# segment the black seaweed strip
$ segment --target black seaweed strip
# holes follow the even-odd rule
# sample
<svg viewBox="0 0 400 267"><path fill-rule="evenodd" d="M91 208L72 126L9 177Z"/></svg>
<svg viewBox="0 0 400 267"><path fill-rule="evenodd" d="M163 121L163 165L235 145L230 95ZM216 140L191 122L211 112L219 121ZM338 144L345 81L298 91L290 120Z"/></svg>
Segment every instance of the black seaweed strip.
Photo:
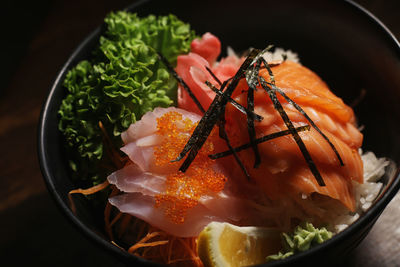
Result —
<svg viewBox="0 0 400 267"><path fill-rule="evenodd" d="M212 69L209 69L206 65L205 67L206 69L214 79L221 87L222 83L211 70Z"/></svg>
<svg viewBox="0 0 400 267"><path fill-rule="evenodd" d="M257 55L252 62L251 65L255 64L259 59L263 57L264 53L265 53L271 50L274 46L272 45L268 45L265 49L261 50L257 49L258 53Z"/></svg>
<svg viewBox="0 0 400 267"><path fill-rule="evenodd" d="M236 152L233 148L228 137L225 127L225 121L226 123L225 117L225 113L224 111L218 123L219 129L219 136L225 141L228 148L231 156L232 153L236 161L239 165L244 174L249 181L251 178L248 172L243 163L240 159Z"/></svg>
<svg viewBox="0 0 400 267"><path fill-rule="evenodd" d="M175 71L166 58L159 52L158 51L158 55L161 61L162 61L169 71L174 77L183 87L188 93L189 95L195 103L200 111L204 114L205 110L190 88L184 81Z"/></svg>
<svg viewBox="0 0 400 267"><path fill-rule="evenodd" d="M247 94L247 109L252 112L254 112L254 90L255 92L258 81L257 83L257 78L261 64L261 61L258 60L256 64L253 68L250 68L248 74L247 72L246 78L249 88ZM251 146L254 153L254 168L256 168L260 165L261 161L261 159L257 144L255 142L256 136L254 120L251 116L247 116L247 127Z"/></svg>
<svg viewBox="0 0 400 267"><path fill-rule="evenodd" d="M246 149L250 148L252 146L251 142L243 145L236 147L232 149L234 151L228 150L210 155L208 156L212 159L216 159L224 157L230 155L234 152L239 152ZM254 140L256 144L259 144L276 138L291 134L290 130L283 130L285 131L281 131L270 134ZM297 127L294 129L298 132L311 130L309 125L304 126Z"/></svg>
<svg viewBox="0 0 400 267"><path fill-rule="evenodd" d="M224 106L222 114L220 120L218 121L219 131L219 136L225 141L227 146L228 146L229 152L230 150L232 155L233 154L236 161L240 167L247 179L250 180L251 178L248 172L243 163L235 151L233 151L233 148L231 144L225 128L226 119L225 118L225 110L226 106ZM209 84L211 89L215 88L217 90L216 93L221 93L230 79L227 79L221 86L219 91L217 88L207 81L206 80L206 84ZM233 99L229 98L229 99L233 101Z"/></svg>
<svg viewBox="0 0 400 267"><path fill-rule="evenodd" d="M336 148L326 135L324 134L312 120L304 110L296 103L290 98L279 88L274 85L271 84L273 90L277 91L280 94L285 98L287 102L294 106L307 120L316 131L326 140L336 155L339 161L341 166L344 166L344 163L339 153Z"/></svg>
<svg viewBox="0 0 400 267"><path fill-rule="evenodd" d="M264 120L262 116L255 113L253 112L255 111L251 111L240 104L233 99L229 97L228 101L236 108L243 113L247 115L249 114L255 120L260 121ZM220 95L224 94L217 88L212 84L210 82L206 81L206 85L217 94Z"/></svg>
<svg viewBox="0 0 400 267"><path fill-rule="evenodd" d="M281 65L283 62L284 61L277 63L268 63L269 67L275 67ZM265 66L261 66L260 69L266 69L266 67Z"/></svg>
<svg viewBox="0 0 400 267"><path fill-rule="evenodd" d="M229 82L234 78L232 77L228 79L223 82L220 90L222 91L226 88L225 87L228 83Z"/></svg>
<svg viewBox="0 0 400 267"><path fill-rule="evenodd" d="M225 128L226 119L225 118L225 110L226 106L225 106L222 113L221 117L218 123L219 129L219 135L224 141L225 139L226 144L228 147L229 151L233 154L236 161L240 167L247 179L250 180L251 178L248 172L243 163L235 151L233 151L233 148L231 144ZM217 90L216 93L221 93L224 89L230 79L228 79L221 85L220 90L216 89L212 84L207 81L206 82L207 86L209 83L209 87L213 90L214 88ZM238 105L243 107L231 98L228 99L231 100L238 104Z"/></svg>
<svg viewBox="0 0 400 267"><path fill-rule="evenodd" d="M271 82L271 84L275 85L275 78L269 64L268 63L262 56L260 59L260 61L263 63L269 74Z"/></svg>
<svg viewBox="0 0 400 267"><path fill-rule="evenodd" d="M292 135L303 155L310 169L317 181L320 186L325 186L325 183L313 160L312 160L311 156L304 143L282 106L278 99L274 90L269 87L266 81L263 77L259 76L260 81L262 86L269 96L275 108L280 114L283 120L290 131Z"/></svg>
<svg viewBox="0 0 400 267"><path fill-rule="evenodd" d="M217 95L212 102L210 106L201 119L190 138L181 152L178 157L173 161L180 161L189 151L189 153L179 170L185 172L188 168L200 149L201 148L211 132L214 126L220 118L224 109L223 109L226 105L233 92L236 88L238 83L258 52L259 50L253 49L242 64L237 72L231 81L226 89L221 96Z"/></svg>
<svg viewBox="0 0 400 267"><path fill-rule="evenodd" d="M192 134L190 138L181 152L176 159L171 162L173 162L181 160L186 154L186 153L190 151L193 146L194 145L195 145L198 140L198 134L202 132L204 127L206 125L204 121L203 121L201 125L199 123L195 130ZM228 80L224 82L221 87L220 90L223 91L228 82ZM221 96L217 94L213 101L213 102L216 101L217 97L219 97ZM205 114L200 121L201 122L206 114ZM201 128L199 128L199 125L200 125ZM210 105L209 110L211 106L212 105Z"/></svg>
<svg viewBox="0 0 400 267"><path fill-rule="evenodd" d="M246 80L249 86L253 88L253 90L257 90L256 88L258 84L258 77L259 71L261 67L261 61L259 60L257 60L256 64L250 68L248 70L246 74Z"/></svg>

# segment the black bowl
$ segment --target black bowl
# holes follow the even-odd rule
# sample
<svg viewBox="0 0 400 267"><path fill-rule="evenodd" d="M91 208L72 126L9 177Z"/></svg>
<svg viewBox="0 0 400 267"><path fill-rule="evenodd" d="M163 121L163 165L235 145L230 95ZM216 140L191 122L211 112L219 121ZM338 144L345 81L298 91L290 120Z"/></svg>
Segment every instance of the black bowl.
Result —
<svg viewBox="0 0 400 267"><path fill-rule="evenodd" d="M227 6L225 1L203 1L198 4L183 4L179 5L179 1L168 1L156 0L138 2L127 9L140 15L173 13L183 20L190 23L198 33L211 32L220 38L224 46L230 45L237 51L246 50L249 46L261 48L271 44L295 51L299 54L304 65L316 71L330 86L335 93L349 103L358 97L363 88L366 92L365 99L354 109L361 125L365 125L363 149L373 151L379 156L385 156L398 163L400 159L400 97L400 47L398 42L386 27L370 13L358 5L350 1L323 1L315 0L301 1L293 0L267 1L247 0L245 6L242 1L232 0ZM71 222L91 240L126 263L148 266L157 265L137 258L109 243L102 229L101 221L93 211L91 203L84 198L77 198L77 215L71 212L67 195L69 191L75 187L69 176L68 166L64 154L64 146L62 138L57 128L58 119L57 112L65 92L62 83L67 72L81 60L89 58L92 50L97 44L101 31L100 26L81 43L60 71L51 89L42 111L39 128L39 157L42 171L49 190L56 202ZM358 245L367 234L386 206L400 188L399 170L394 163L387 168L383 179L384 187L374 205L351 226L330 240L305 252L268 265L273 266L292 264L311 264L317 261L328 263L341 258Z"/></svg>

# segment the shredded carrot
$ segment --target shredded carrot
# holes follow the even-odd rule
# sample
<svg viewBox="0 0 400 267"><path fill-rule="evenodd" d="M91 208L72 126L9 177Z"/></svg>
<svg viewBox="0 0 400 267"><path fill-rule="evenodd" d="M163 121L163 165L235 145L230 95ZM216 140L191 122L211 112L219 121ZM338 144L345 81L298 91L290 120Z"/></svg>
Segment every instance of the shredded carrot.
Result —
<svg viewBox="0 0 400 267"><path fill-rule="evenodd" d="M135 256L149 260L174 266L185 266L204 267L197 254L196 243L196 238L181 238L173 236L165 232L155 228L143 221L128 214L122 213L113 209L113 207L108 201L104 209L104 227L111 243L119 248L128 252ZM128 164L131 164L128 157L121 156L113 145L111 140L101 122L99 122L99 126L102 132L104 145L108 158L111 159L110 166L106 162L102 163L110 170L114 170L119 169ZM71 205L71 210L76 214L76 208L73 201L72 194L77 194L90 195L98 192L110 186L107 180L105 182L86 189L79 189L71 190L68 195ZM126 244L126 237L134 233L132 244L127 249L125 245L118 245L117 242L121 244ZM122 193L113 185L109 198ZM113 238L115 233L117 239Z"/></svg>
<svg viewBox="0 0 400 267"><path fill-rule="evenodd" d="M158 241L147 243L145 243L137 244L131 247L128 252L131 252L139 248L144 247L150 247L162 245L166 244L170 241L166 240L163 240L165 241Z"/></svg>
<svg viewBox="0 0 400 267"><path fill-rule="evenodd" d="M76 214L76 209L75 204L72 197L72 194L77 194L90 195L98 192L108 187L109 185L109 183L106 179L106 181L102 183L86 189L77 189L71 190L68 194L69 201L70 203L70 207L73 213Z"/></svg>
<svg viewBox="0 0 400 267"><path fill-rule="evenodd" d="M71 195L72 194L76 194L78 193L86 195L90 195L100 191L108 187L109 185L109 183L106 179L106 181L102 183L86 189L78 189L72 190L68 193Z"/></svg>
<svg viewBox="0 0 400 267"><path fill-rule="evenodd" d="M204 267L197 254L196 245L196 238L179 238L168 234L162 231L156 229L145 222L129 215L118 212L112 220L110 220L112 207L108 202L104 211L105 229L110 239L111 243L121 249L126 250L114 240L113 229L114 227L119 239L123 237L129 227L131 226L139 240L127 249L128 252L138 257L153 261L171 265L172 266L185 266ZM73 206L72 194L80 194L89 195L101 191L109 186L108 180L105 182L87 189L76 189L69 192L70 200ZM120 193L118 189L113 186L110 197ZM158 240L147 242L154 238L162 238L162 240ZM143 237L146 231L148 233Z"/></svg>
<svg viewBox="0 0 400 267"><path fill-rule="evenodd" d="M128 249L129 254L130 253L134 252L137 248L142 247L143 244L145 244L145 242L152 238L160 235L160 232L151 232L153 233L149 233L143 238L135 244Z"/></svg>
<svg viewBox="0 0 400 267"><path fill-rule="evenodd" d="M139 256L145 259L175 266L189 266L203 267L203 265L197 254L196 243L196 238L181 238L170 235L160 230L156 230L150 226L147 235L141 239L128 250L129 253L134 251L133 255ZM161 237L160 234L162 234L162 242L147 242L149 239L154 238Z"/></svg>
<svg viewBox="0 0 400 267"><path fill-rule="evenodd" d="M197 253L193 250L192 246L189 246L184 240L180 239L178 239L186 249L189 252L190 256L191 259L195 259L198 258Z"/></svg>

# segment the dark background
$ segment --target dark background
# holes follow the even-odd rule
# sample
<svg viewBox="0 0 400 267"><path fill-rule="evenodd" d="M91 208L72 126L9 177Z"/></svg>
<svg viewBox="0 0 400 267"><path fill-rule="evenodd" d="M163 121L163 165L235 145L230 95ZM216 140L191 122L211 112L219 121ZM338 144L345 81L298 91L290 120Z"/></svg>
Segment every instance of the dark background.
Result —
<svg viewBox="0 0 400 267"><path fill-rule="evenodd" d="M15 1L7 0L2 2L0 21L0 59L0 157L0 255L5 262L9 262L8 266L20 266L29 264L35 266L103 266L121 266L84 237L68 222L57 208L47 192L45 185L42 179L36 154L36 138L37 124L41 107L52 82L60 68L83 38L99 25L108 12L126 7L133 2L126 0L115 0L111 1L99 0L76 1L59 0ZM356 250L344 260L343 266L400 266L400 231L397 226L400 222L400 197L396 197L388 207L371 232ZM400 39L400 0L356 0L362 5L372 12Z"/></svg>

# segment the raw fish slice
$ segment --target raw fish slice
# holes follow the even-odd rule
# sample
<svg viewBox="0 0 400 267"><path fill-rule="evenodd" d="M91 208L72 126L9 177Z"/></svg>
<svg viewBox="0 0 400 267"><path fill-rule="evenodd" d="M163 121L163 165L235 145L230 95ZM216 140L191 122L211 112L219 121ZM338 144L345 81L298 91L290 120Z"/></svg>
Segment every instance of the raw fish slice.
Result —
<svg viewBox="0 0 400 267"><path fill-rule="evenodd" d="M284 136L259 145L262 163L258 169L251 168L254 160L252 151L248 150L240 153L241 160L245 163L250 174L272 199L284 197L290 197L293 193L310 195L315 192L339 200L350 210L354 212L355 204L351 180L363 183L363 165L358 150L362 142L362 135L354 125L355 118L352 110L329 91L329 89L319 77L299 64L286 62L276 67L272 67L273 72L279 66L279 70L275 76L276 84L304 110L335 146L345 165L341 167L339 161L327 141L313 128L309 131L299 133L326 184L325 188L318 185L297 145L292 136ZM264 117L263 121L255 124L257 137L288 129L279 114L274 108L266 92L259 88L255 95L255 109L257 113ZM247 131L242 125L246 125L246 118L229 105L227 109L227 117L238 119L229 121L228 130L235 140L241 140L240 143L246 143L249 139ZM293 106L280 96L282 105L295 126L299 126L310 123ZM234 99L242 105L246 105L246 92L242 93ZM296 75L300 75L299 80L295 79ZM286 65L289 71L285 70Z"/></svg>
<svg viewBox="0 0 400 267"><path fill-rule="evenodd" d="M137 146L136 141L132 141L126 145L121 148L121 152L122 150L127 156L128 154L129 159L141 169L143 170L147 170L151 168L151 166L154 166L155 164L152 160L152 154L154 153L153 146Z"/></svg>
<svg viewBox="0 0 400 267"><path fill-rule="evenodd" d="M168 112L174 111L178 111L182 114L184 118L188 118L193 121L197 121L201 118L192 112L181 109L178 109L174 107L163 108L157 107L152 112L148 112L142 116L141 120L138 121L130 125L128 129L121 134L121 137L124 143L127 144L135 140L155 134L157 130L157 126L156 119L164 114Z"/></svg>
<svg viewBox="0 0 400 267"><path fill-rule="evenodd" d="M155 208L156 203L154 197L137 193L130 193L116 196L109 199L110 203L118 208L122 212L127 213L139 218L164 231L178 237L190 237L197 236L206 225L212 221L225 221L220 218L212 215L203 205L198 205L188 212L186 220L181 224L177 224L166 218L162 210Z"/></svg>
<svg viewBox="0 0 400 267"><path fill-rule="evenodd" d="M165 184L166 178L165 176L157 175L144 171L135 164L130 164L108 176L108 180L110 184L114 184L121 191L129 193L142 193L143 195L154 196L161 193L165 191Z"/></svg>
<svg viewBox="0 0 400 267"><path fill-rule="evenodd" d="M151 189L147 186L158 182L153 181L151 182L147 181L145 185L140 185L141 177L137 177L137 182L126 181L132 179L131 173L124 177L120 177L125 174L120 173L118 179L117 187L124 191L128 189L130 193L126 193L113 197L109 199L110 203L116 207L122 212L130 214L141 219L162 230L179 237L190 237L197 236L204 227L209 223L213 221L228 222L237 225L247 226L251 225L256 226L262 226L269 225L274 226L279 225L277 216L279 213L277 208L269 208L256 203L248 197L242 198L235 196L227 189L214 196L205 196L200 199L199 204L188 211L185 221L181 224L177 224L166 218L162 210L154 207L156 203L154 197L159 189L163 186L153 185ZM255 188L252 197L262 192ZM161 178L147 176L146 179L153 179L158 181ZM115 178L109 177L109 181L116 182Z"/></svg>
<svg viewBox="0 0 400 267"><path fill-rule="evenodd" d="M178 112L183 115L183 119L189 118L192 121L196 121L200 120L200 116L191 112L173 107L167 108L155 108L152 112L148 112L143 116L141 120L131 125L121 136L125 144L121 149L130 159L133 162L140 167L143 171L155 170L160 173L167 173L176 170L176 167L172 168L161 168L155 164L153 155L154 153L154 146L158 145L162 142L162 138L156 134L157 130L157 119L166 113L171 112Z"/></svg>
<svg viewBox="0 0 400 267"><path fill-rule="evenodd" d="M222 58L220 62L215 62L212 66L212 71L218 78L221 82L223 82L233 77L242 63L243 63L244 59L243 57L238 57L237 55L233 54L231 55L226 56L228 57Z"/></svg>
<svg viewBox="0 0 400 267"><path fill-rule="evenodd" d="M191 46L191 52L195 53L199 55L208 61L209 64L211 65L215 62L221 51L221 44L218 38L217 38L213 35L210 33L205 33L202 37L201 39L196 39L192 41Z"/></svg>
<svg viewBox="0 0 400 267"><path fill-rule="evenodd" d="M313 159L317 166L318 167L322 168L326 166L331 166L335 167L336 171L341 173L350 180L354 180L358 182L362 182L363 172L361 159L358 155L358 151L350 148L350 147L339 139L327 132L327 136L334 145L340 154L345 166L340 166L340 163L328 143L315 129L311 129L310 131L299 133L306 146L314 158ZM279 164L274 164L275 161L281 163L286 162L285 166L297 161L306 163L299 149L294 149L297 145L291 136L284 136L259 145L260 151L268 166L268 168L274 168L279 169ZM276 125L270 129L264 131L267 134L285 129L285 125ZM283 169L275 172L285 172L284 167Z"/></svg>
<svg viewBox="0 0 400 267"><path fill-rule="evenodd" d="M221 83L233 76L243 61L243 58L239 58L235 55L231 55L219 62L215 61L220 53L220 42L217 37L209 33L203 35L202 39L197 39L192 42L192 49L190 54L178 56L177 63L176 72L185 82L190 88L197 99L201 102L203 107L207 109L211 103L215 96L215 93L205 85L205 81L210 81L215 87L219 88L218 82L210 75L206 68L211 69L218 77ZM178 92L178 97L179 107L186 110L190 110L199 114L202 114L195 105L193 101L185 90L179 85Z"/></svg>
<svg viewBox="0 0 400 267"><path fill-rule="evenodd" d="M275 78L277 87L282 88L287 95L299 105L311 106L317 109L322 110L335 117L337 121L344 122L354 122L355 118L352 109L343 103L342 99L334 95L329 89L325 82L316 74L307 68L297 63L286 61L281 64L272 68L273 73ZM262 70L260 74L267 78L268 78L268 74L266 70Z"/></svg>
<svg viewBox="0 0 400 267"><path fill-rule="evenodd" d="M131 126L124 135L129 142L121 149L131 158L131 163L110 175L107 180L116 186L124 194L110 198L110 203L117 207L120 211L129 213L144 220L150 224L174 235L184 237L197 235L203 227L212 221L224 221L238 224L246 222L261 223L260 219L266 216L259 216L258 211L252 208L250 201L235 196L230 190L236 186L229 179L226 185L218 192L206 191L197 199L196 195L192 196L188 193L185 201L196 200L197 204L188 209L184 219L181 223L177 223L167 216L168 202L161 202L165 198L171 197L174 201L174 192L168 187L172 181L167 178L173 175L180 175L178 171L179 163L175 164L171 163L158 165L156 148L166 142L175 141L159 135L159 124L165 123L164 117L178 113L183 115L180 121L173 117L172 121L178 128L171 128L171 132L165 134L174 136L179 129L187 127L188 122L184 120L188 118L196 123L201 117L176 108L168 108L164 110L158 109L145 115L142 120ZM224 173L223 168L210 160L206 154L204 168L216 173ZM180 190L185 190L185 183L190 183L191 175L196 174L196 170L188 169L188 175ZM141 128L153 124L157 126L151 131L147 131L148 136L141 135ZM179 206L181 201L177 198L174 204ZM200 186L206 186L205 181L200 181ZM210 143L210 149L219 145ZM196 191L196 187L192 187L190 191ZM184 206L181 212L186 212ZM182 148L173 148L178 151ZM136 136L138 139L131 138Z"/></svg>
<svg viewBox="0 0 400 267"><path fill-rule="evenodd" d="M177 60L177 64L176 71L180 77L184 80L198 100L202 103L203 108L207 109L211 103L215 95L215 93L204 84L206 80L213 82L212 77L207 71L205 67L210 68L209 62L199 55L195 53L190 53L187 55L182 55L178 56ZM187 110L190 110L196 113L200 114L202 113L195 105L194 101L190 97L188 93L179 85L178 96L178 101L181 102L180 108ZM193 73L195 75L199 73L202 75L199 77L193 77Z"/></svg>
<svg viewBox="0 0 400 267"><path fill-rule="evenodd" d="M303 140L326 184L325 188L318 185L297 145L291 136L287 136L272 140L259 145L262 162L258 169L254 169L254 154L250 149L239 153L240 156L251 176L271 199L297 198L299 194L311 195L313 193L318 193L338 200L350 210L355 210L353 189L351 181L363 182L363 167L358 151L362 143L362 135L355 126L355 116L351 108L344 104L342 100L331 92L325 82L313 72L300 64L289 61L284 62L272 68L277 86L303 109L335 146L346 166L340 166L338 159L326 140L314 129L299 134ZM287 129L281 117L274 107L266 92L260 87L255 93L255 112L264 117L263 121L254 123L257 137L261 137L268 134ZM233 144L240 145L249 142L246 117L228 103L226 111L226 125L229 136ZM277 93L278 98L295 126L310 124L285 98ZM233 95L236 101L247 107L247 94L248 86L244 78L239 83ZM197 84L208 75L200 73L201 68L195 72L182 68L180 75L188 75L202 78L197 80ZM187 105L190 100L187 95L182 95L177 104L193 111L192 105ZM215 75L221 80L227 79L217 69L213 69ZM267 70L263 69L259 73L269 82L270 80ZM201 89L205 87L194 86L197 95L207 94ZM232 62L230 67L232 71L237 70L239 66ZM207 107L211 99L206 99L202 104ZM218 62L213 65L218 67Z"/></svg>
<svg viewBox="0 0 400 267"><path fill-rule="evenodd" d="M337 137L354 149L361 147L363 137L362 135L353 122L349 121L345 122L338 121L335 117L316 107L308 106L304 105L300 105L312 120L320 129L324 129L323 133L329 132ZM275 123L279 122L283 123L283 122L279 114L275 109L272 103L264 91L260 90L255 92L255 112L264 118L261 122L256 121L255 125L259 127L269 127ZM301 122L308 123L300 112L294 107L283 99L282 98L281 103L289 117L294 122ZM242 105L246 106L247 100L247 94L243 94L236 96L235 100ZM228 118L227 118L228 123L236 121Z"/></svg>

